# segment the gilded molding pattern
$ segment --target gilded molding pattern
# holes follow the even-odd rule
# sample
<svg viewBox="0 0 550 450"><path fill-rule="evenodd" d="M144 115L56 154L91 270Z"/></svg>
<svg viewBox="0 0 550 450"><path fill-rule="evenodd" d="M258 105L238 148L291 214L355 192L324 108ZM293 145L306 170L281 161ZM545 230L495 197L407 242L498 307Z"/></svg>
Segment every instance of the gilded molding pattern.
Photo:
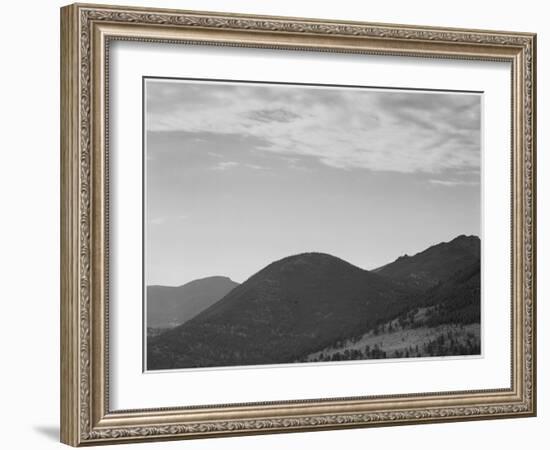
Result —
<svg viewBox="0 0 550 450"><path fill-rule="evenodd" d="M301 417L277 418L257 420L240 420L160 426L117 428L89 432L88 438L92 440L111 439L121 439L135 437L185 435L202 435L208 433L247 431L253 432L285 430L304 430L322 427L349 426L356 426L380 423L406 423L410 421L420 422L425 421L434 421L461 417L509 415L528 411L527 403L518 405L499 405L465 408L445 408L421 410L407 410L361 414L324 415Z"/></svg>
<svg viewBox="0 0 550 450"><path fill-rule="evenodd" d="M535 43L533 35L462 30L425 29L413 27L353 23L349 24L293 19L225 16L203 13L157 12L81 5L68 8L76 8L79 27L79 155L78 264L79 268L78 353L79 375L78 383L79 436L73 445L159 436L186 437L244 432L257 433L270 431L318 429L340 426L357 426L375 424L415 423L477 417L482 418L519 415L532 415L535 410L535 283L534 263L535 259L535 172L534 139ZM92 115L92 27L95 22L144 25L169 25L174 27L302 34L341 37L364 37L408 41L417 43L437 42L485 45L489 51L495 46L516 48L522 52L522 88L524 97L522 129L513 131L522 135L523 183L521 187L522 207L523 253L520 258L523 269L522 303L523 331L523 388L521 401L474 406L440 407L371 412L360 414L328 414L246 420L241 419L145 426L97 427L92 424L92 389L91 294L92 234L91 229L92 169L91 155ZM429 56L419 51L417 56Z"/></svg>
<svg viewBox="0 0 550 450"><path fill-rule="evenodd" d="M236 18L192 14L157 13L153 14L111 10L82 10L82 16L84 20L110 21L125 23L168 25L191 27L216 28L239 30L269 31L293 33L299 33L324 34L338 36L359 36L400 39L453 42L466 42L484 44L514 45L525 46L530 44L530 38L516 35L496 34L454 30L452 31L424 30L417 28L401 28L394 26L355 24L339 24L306 22L272 19Z"/></svg>
<svg viewBox="0 0 550 450"><path fill-rule="evenodd" d="M81 437L85 440L89 438L90 424L90 379L91 375L90 356L90 334L91 328L90 305L90 295L91 279L90 275L91 253L90 229L91 173L91 115L91 67L90 34L89 19L86 13L82 11L80 27L81 38L80 57L80 222L80 271L80 346L80 427Z"/></svg>

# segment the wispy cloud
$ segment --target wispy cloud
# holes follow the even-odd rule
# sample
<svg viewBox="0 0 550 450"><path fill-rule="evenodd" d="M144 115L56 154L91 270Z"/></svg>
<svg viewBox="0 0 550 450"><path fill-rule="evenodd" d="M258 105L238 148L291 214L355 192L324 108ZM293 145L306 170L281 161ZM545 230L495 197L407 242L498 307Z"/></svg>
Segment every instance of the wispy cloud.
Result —
<svg viewBox="0 0 550 450"><path fill-rule="evenodd" d="M449 187L464 186L479 186L479 181L456 180L445 180L431 179L430 178L429 183L441 186Z"/></svg>
<svg viewBox="0 0 550 450"><path fill-rule="evenodd" d="M310 157L327 166L346 170L361 169L407 173L425 173L435 175L447 171L474 173L480 167L480 97L476 95L419 92L377 91L362 89L325 89L270 85L173 82L155 82L148 83L148 130L153 131L184 131L198 133L230 134L257 140L256 150L274 153L290 158ZM216 164L215 170L227 170L238 165L234 160Z"/></svg>
<svg viewBox="0 0 550 450"><path fill-rule="evenodd" d="M301 116L287 109L280 107L282 108L264 109L251 111L247 116L248 119L264 123L271 123L275 122L284 123L288 123L292 122L296 120Z"/></svg>
<svg viewBox="0 0 550 450"><path fill-rule="evenodd" d="M212 170L225 171L236 168L244 168L254 170L263 170L266 168L257 164L247 163L241 163L234 161L219 161L216 165L212 167Z"/></svg>
<svg viewBox="0 0 550 450"><path fill-rule="evenodd" d="M247 163L243 166L249 169L256 170L263 170L266 168L262 166L255 164Z"/></svg>
<svg viewBox="0 0 550 450"><path fill-rule="evenodd" d="M212 167L213 170L224 171L234 168L240 165L238 164L240 163L233 161L221 161L216 164L216 165Z"/></svg>

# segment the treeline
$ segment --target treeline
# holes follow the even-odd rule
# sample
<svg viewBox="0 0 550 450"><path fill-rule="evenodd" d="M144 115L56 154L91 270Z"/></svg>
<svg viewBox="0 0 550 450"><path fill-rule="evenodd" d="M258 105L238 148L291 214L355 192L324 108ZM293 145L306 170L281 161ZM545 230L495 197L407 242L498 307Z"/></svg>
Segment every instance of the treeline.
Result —
<svg viewBox="0 0 550 450"><path fill-rule="evenodd" d="M423 351L426 356L439 356L462 355L473 355L480 354L481 348L479 336L472 333L467 333L462 339L457 337L456 334L449 332L447 335L443 334L423 345Z"/></svg>
<svg viewBox="0 0 550 450"><path fill-rule="evenodd" d="M367 345L362 349L347 349L330 353L321 353L318 357L307 359L301 359L300 362L304 362L308 361L310 362L333 361L359 360L370 359L383 359L389 357L386 351L381 350L378 344L375 344L371 349L371 345Z"/></svg>
<svg viewBox="0 0 550 450"><path fill-rule="evenodd" d="M398 349L386 350L378 344L370 345L366 345L362 348L346 349L322 352L318 356L311 358L302 358L298 362L324 362L357 360L422 357L475 355L480 354L480 342L479 338L475 333L469 332L465 332L463 328L460 328L441 333L437 337L421 343L408 345Z"/></svg>

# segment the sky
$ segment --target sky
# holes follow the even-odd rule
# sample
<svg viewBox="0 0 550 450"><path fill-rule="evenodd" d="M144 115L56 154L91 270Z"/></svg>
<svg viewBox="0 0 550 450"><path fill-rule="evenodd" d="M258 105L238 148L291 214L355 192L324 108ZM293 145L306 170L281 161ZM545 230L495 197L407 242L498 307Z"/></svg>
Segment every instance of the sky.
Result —
<svg viewBox="0 0 550 450"><path fill-rule="evenodd" d="M481 94L379 89L356 87L335 87L185 80L146 79L145 86L145 263L146 283L177 286L199 278L223 274L240 283L273 261L298 253L318 251L331 254L365 269L374 269L406 254L412 255L436 243L448 241L461 234L480 235L481 169Z"/></svg>

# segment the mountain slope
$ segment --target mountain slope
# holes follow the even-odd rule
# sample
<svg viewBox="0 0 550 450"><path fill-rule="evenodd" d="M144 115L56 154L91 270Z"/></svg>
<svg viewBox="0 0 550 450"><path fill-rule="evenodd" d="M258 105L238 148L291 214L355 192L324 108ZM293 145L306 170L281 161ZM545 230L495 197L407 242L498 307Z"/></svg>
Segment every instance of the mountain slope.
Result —
<svg viewBox="0 0 550 450"><path fill-rule="evenodd" d="M456 272L465 269L473 264L478 263L480 259L480 239L476 236L467 236L461 235L449 242L445 242L432 246L425 250L412 256L403 256L391 263L376 269L373 272L411 286L422 289L426 289L446 280Z"/></svg>
<svg viewBox="0 0 550 450"><path fill-rule="evenodd" d="M424 322L429 326L436 326L442 324L460 324L464 325L474 323L480 323L481 317L481 308L480 295L481 279L480 262L478 261L458 271L445 281L430 289L422 295L422 305L428 308L428 313Z"/></svg>
<svg viewBox="0 0 550 450"><path fill-rule="evenodd" d="M466 346L457 327L471 326L480 328L480 240L474 236L460 236L451 241L435 245L411 257L403 257L374 271L367 271L328 254L306 253L288 257L270 264L189 321L147 340L147 366L149 370L181 368L288 363L306 360L308 356L330 348L337 352L362 339L374 339L399 332L406 336L420 335L409 330L423 328L429 338L436 328L449 342L417 342L428 347L422 351L429 355L468 354L479 349L479 336L470 337ZM390 353L381 352L382 340L375 355L365 351L360 359L379 357L396 357L397 347ZM407 354L413 355L406 341Z"/></svg>
<svg viewBox="0 0 550 450"><path fill-rule="evenodd" d="M291 362L304 354L372 326L379 321L393 317L407 307L403 303L412 290L401 287L390 280L359 268L331 255L316 253L308 253L285 258L269 265L232 291L221 300L186 323L157 337L150 340L148 347L148 369L163 369L177 367L197 367L280 363Z"/></svg>
<svg viewBox="0 0 550 450"><path fill-rule="evenodd" d="M416 299L408 299L411 309L385 323L381 323L364 333L333 344L301 358L302 361L330 361L352 359L368 359L479 354L481 346L480 333L481 312L480 291L480 266L479 261L464 269L458 271L446 280L419 294Z"/></svg>
<svg viewBox="0 0 550 450"><path fill-rule="evenodd" d="M170 328L179 325L195 316L219 300L239 284L226 277L217 276L192 281L184 285L175 287L165 286L147 286L147 328Z"/></svg>

